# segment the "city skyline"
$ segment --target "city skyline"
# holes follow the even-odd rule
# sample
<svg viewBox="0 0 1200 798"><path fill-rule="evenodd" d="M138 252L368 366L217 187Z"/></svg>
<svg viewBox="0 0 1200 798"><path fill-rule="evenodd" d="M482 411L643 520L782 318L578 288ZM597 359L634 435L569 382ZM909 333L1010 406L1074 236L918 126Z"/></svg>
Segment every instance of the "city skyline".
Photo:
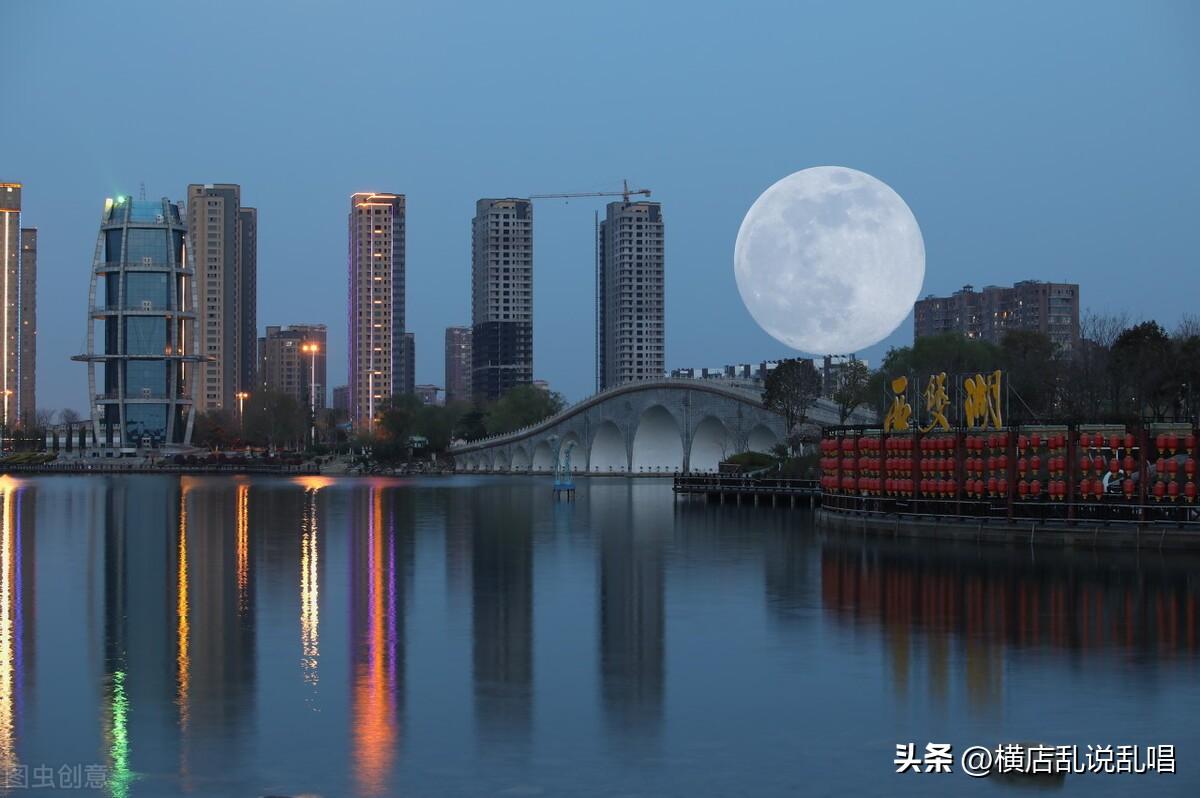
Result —
<svg viewBox="0 0 1200 798"><path fill-rule="evenodd" d="M39 395L43 408L87 411L86 385L66 358L84 349L85 280L102 198L120 194L183 199L187 184L201 180L237 182L260 210L258 318L326 323L330 331L330 385L344 384L344 217L345 196L377 186L409 196L408 328L418 339L416 382L442 383L444 328L470 321L470 243L464 231L476 197L617 188L625 176L669 207L666 367L787 357L794 354L762 333L736 299L731 260L737 225L756 196L775 179L805 166L840 162L878 175L908 200L927 237L928 267L922 294L948 295L965 284L1005 284L1028 277L1081 284L1087 309L1156 319L1171 328L1191 308L1185 292L1162 289L1192 274L1200 160L1191 145L1200 121L1187 76L1200 66L1182 31L1195 29L1196 9L1179 3L1147 7L1064 4L1016 17L996 8L942 6L936 30L901 8L878 7L860 19L851 9L799 7L729 16L717 11L698 14L680 31L669 8L645 9L634 42L654 82L613 93L600 42L620 29L619 15L534 4L511 13L487 7L462 30L451 16L390 11L395 24L354 32L346 19L302 9L281 18L267 8L248 9L244 28L203 15L185 32L165 10L147 6L130 21L144 46L137 55L107 45L115 21L85 5L59 25L39 18L33 5L11 4L3 15L24 33L15 45L13 125L3 129L4 179L25 183L23 219L39 228ZM602 201L537 201L534 374L575 400L593 391L593 215ZM160 121L173 135L128 148L117 128L102 125L80 138L77 119L134 110L131 97L105 101L78 91L78 77L100 62L117 71L148 59L195 55L217 45L239 55L186 82L197 103L216 102L240 115L238 133L227 140L194 130L185 107L162 106ZM350 145L338 121L382 90L396 97L406 123L391 157ZM480 90L503 85L511 73L480 70L482 46L498 29L513 33L514 66L534 75L527 90L515 97ZM402 29L398 69L376 86L357 83L347 54L373 45ZM714 39L760 54L753 67L736 58L718 65L685 41ZM323 66L282 58L281 43L320 36L331 54ZM859 354L870 360L912 340L912 317L886 341ZM782 47L787 30L822 29L828 34L804 48ZM1145 128L1160 131L1153 147L1113 160ZM145 74L146 92L177 92L172 75ZM883 74L850 56L862 47L895 67ZM634 148L618 133L617 120L648 129ZM267 43L249 34L258 27L279 26ZM1079 15L1086 15L1096 35L1078 36ZM1109 57L1116 46L1129 55L1118 71ZM1062 39L1075 43L1071 61L1061 61ZM955 115L934 113L948 101ZM566 26L548 39L546 25Z"/></svg>

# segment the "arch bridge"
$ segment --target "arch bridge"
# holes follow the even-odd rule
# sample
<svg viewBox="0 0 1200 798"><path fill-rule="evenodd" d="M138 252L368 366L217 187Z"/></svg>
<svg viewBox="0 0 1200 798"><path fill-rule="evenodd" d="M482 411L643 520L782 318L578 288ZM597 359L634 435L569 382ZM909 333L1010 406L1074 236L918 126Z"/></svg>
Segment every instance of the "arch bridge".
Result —
<svg viewBox="0 0 1200 798"><path fill-rule="evenodd" d="M749 450L766 452L786 438L784 417L762 406L760 389L715 381L666 379L628 383L596 394L543 421L513 432L460 444L450 448L458 471L552 473L560 463L568 463L575 473L625 474L717 471L719 462L731 455ZM830 400L820 399L809 412L809 421L825 424L837 423L837 409Z"/></svg>

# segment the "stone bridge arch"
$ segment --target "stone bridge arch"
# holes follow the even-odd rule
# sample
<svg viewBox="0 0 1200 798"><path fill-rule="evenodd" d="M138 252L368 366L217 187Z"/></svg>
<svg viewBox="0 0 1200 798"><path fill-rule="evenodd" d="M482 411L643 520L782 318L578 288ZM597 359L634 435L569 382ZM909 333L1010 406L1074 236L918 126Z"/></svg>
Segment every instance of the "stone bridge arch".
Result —
<svg viewBox="0 0 1200 798"><path fill-rule="evenodd" d="M451 451L460 470L551 471L562 457L563 441L576 440L571 466L576 472L607 473L668 473L678 470L712 471L723 458L747 450L766 451L786 437L782 417L762 407L760 390L716 380L673 380L666 379L625 384L593 396L530 428L456 446ZM836 408L827 400L819 400L810 412L810 419L819 424L837 423ZM871 419L853 418L854 423L865 423Z"/></svg>

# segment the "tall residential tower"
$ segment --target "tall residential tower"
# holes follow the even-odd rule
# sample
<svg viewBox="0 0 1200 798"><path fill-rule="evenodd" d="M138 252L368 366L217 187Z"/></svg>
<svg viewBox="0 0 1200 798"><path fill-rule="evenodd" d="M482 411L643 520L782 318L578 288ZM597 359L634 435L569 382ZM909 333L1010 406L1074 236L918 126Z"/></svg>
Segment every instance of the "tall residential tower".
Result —
<svg viewBox="0 0 1200 798"><path fill-rule="evenodd" d="M197 270L197 286L201 313L199 351L209 359L202 367L196 406L202 411L236 408L235 397L238 392L253 390L257 368L256 269L257 210L241 206L240 186L233 184L190 184L188 188L188 227L192 261Z"/></svg>
<svg viewBox="0 0 1200 798"><path fill-rule="evenodd" d="M664 337L664 230L660 204L655 201L609 202L605 219L600 223L597 268L597 389L602 390L632 381L661 378L665 372Z"/></svg>
<svg viewBox="0 0 1200 798"><path fill-rule="evenodd" d="M349 215L348 288L349 299L348 318L348 378L350 393L350 417L355 426L369 431L383 402L401 390L404 382L405 266L405 195L385 193L357 193L352 195Z"/></svg>
<svg viewBox="0 0 1200 798"><path fill-rule="evenodd" d="M14 426L26 426L33 423L35 412L36 356L36 295L37 229L21 227L21 200L22 184L15 183L0 183L0 256L4 275L0 287L2 305L3 336L0 346L0 420L5 430Z"/></svg>
<svg viewBox="0 0 1200 798"><path fill-rule="evenodd" d="M496 399L514 386L532 383L533 363L532 318L533 234L533 209L529 199L479 199L472 223L472 390L475 399Z"/></svg>

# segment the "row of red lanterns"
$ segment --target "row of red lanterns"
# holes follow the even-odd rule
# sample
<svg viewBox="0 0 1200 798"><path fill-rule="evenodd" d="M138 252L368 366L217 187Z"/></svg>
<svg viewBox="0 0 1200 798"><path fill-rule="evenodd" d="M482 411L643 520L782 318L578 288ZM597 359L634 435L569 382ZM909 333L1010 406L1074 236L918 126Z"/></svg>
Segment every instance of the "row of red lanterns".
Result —
<svg viewBox="0 0 1200 798"><path fill-rule="evenodd" d="M1007 447L1009 436L1007 432L1002 432L986 435L968 435L965 440L965 446L968 451L983 451L986 449L1002 449Z"/></svg>
<svg viewBox="0 0 1200 798"><path fill-rule="evenodd" d="M1196 438L1195 434L1190 432L1185 434L1182 438L1174 432L1168 433L1159 433L1155 439L1156 448L1161 452L1166 451L1171 454L1181 447L1188 452L1194 451L1196 447Z"/></svg>

